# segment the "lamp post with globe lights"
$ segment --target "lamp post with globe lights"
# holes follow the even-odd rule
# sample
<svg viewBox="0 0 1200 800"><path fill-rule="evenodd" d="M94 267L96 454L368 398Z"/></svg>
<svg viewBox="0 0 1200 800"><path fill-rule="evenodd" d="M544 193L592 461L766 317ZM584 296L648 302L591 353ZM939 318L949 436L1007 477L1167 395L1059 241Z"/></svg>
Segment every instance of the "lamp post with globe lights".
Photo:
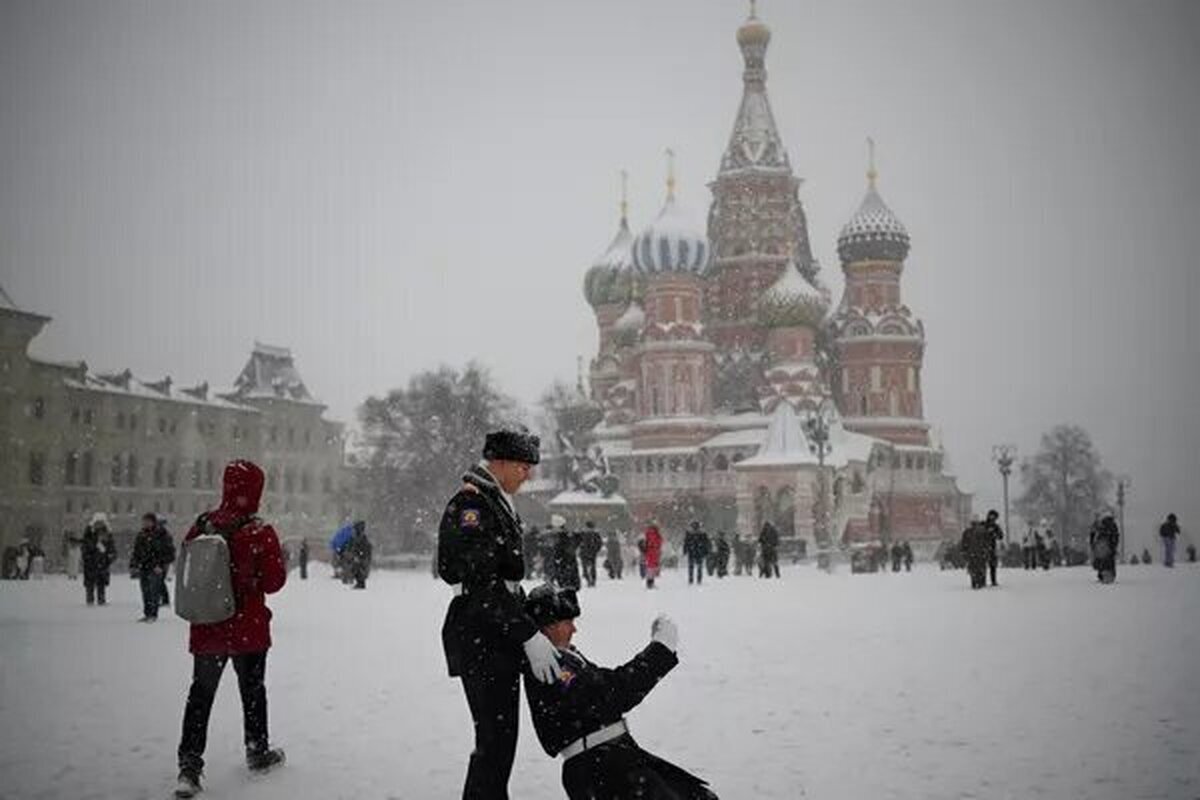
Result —
<svg viewBox="0 0 1200 800"><path fill-rule="evenodd" d="M1002 478L1004 511L1004 531L1006 539L1011 536L1009 526L1009 480L1016 457L1017 449L1015 445L995 445L992 449L992 457L999 469Z"/></svg>

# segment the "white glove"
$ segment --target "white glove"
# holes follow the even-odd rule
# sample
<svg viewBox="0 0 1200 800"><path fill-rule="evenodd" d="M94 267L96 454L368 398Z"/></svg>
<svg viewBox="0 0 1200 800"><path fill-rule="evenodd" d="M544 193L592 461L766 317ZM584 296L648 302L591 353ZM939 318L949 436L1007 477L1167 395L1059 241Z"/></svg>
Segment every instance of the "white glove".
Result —
<svg viewBox="0 0 1200 800"><path fill-rule="evenodd" d="M524 643L524 650L534 676L543 683L554 684L561 676L562 672L558 663L558 650L543 633L539 632Z"/></svg>
<svg viewBox="0 0 1200 800"><path fill-rule="evenodd" d="M652 641L661 643L673 652L677 651L678 641L678 630L676 625L669 617L664 614L660 614L652 623L651 632L651 637Z"/></svg>

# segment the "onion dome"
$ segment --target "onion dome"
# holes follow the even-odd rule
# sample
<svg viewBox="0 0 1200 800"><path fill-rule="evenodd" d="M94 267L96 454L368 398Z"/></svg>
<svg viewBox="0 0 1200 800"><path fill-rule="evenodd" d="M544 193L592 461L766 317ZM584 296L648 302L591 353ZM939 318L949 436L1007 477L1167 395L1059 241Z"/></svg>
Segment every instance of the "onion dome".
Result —
<svg viewBox="0 0 1200 800"><path fill-rule="evenodd" d="M622 194L620 223L616 235L602 254L595 260L585 276L584 293L587 300L593 307L610 304L621 304L628 301L631 293L632 273L631 245L633 240L627 221L627 203L624 186L625 173L622 171Z"/></svg>
<svg viewBox="0 0 1200 800"><path fill-rule="evenodd" d="M711 249L705 233L677 204L674 192L673 166L669 171L667 199L657 218L635 238L632 247L632 257L634 268L642 274L685 273L704 275L711 259ZM674 155L668 150L669 157Z"/></svg>
<svg viewBox="0 0 1200 800"><path fill-rule="evenodd" d="M869 184L867 192L858 210L844 226L838 238L838 252L843 263L870 260L903 261L908 254L910 241L908 233L904 226L882 199L876 188L877 173L874 166L873 142L868 139L871 149L871 165L867 174Z"/></svg>
<svg viewBox="0 0 1200 800"><path fill-rule="evenodd" d="M758 318L766 327L787 327L802 326L817 328L822 324L828 310L830 301L828 293L810 283L799 271L794 263L789 263L778 280L762 294L757 303Z"/></svg>
<svg viewBox="0 0 1200 800"><path fill-rule="evenodd" d="M755 5L752 1L750 16L737 32L737 43L743 48L758 46L764 48L769 44L771 33L769 28L756 17Z"/></svg>

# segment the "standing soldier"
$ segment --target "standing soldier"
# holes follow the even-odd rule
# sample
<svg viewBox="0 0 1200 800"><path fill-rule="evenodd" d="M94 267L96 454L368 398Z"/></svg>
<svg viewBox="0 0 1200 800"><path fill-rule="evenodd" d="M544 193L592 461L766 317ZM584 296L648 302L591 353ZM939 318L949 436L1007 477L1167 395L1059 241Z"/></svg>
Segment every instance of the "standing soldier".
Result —
<svg viewBox="0 0 1200 800"><path fill-rule="evenodd" d="M585 524L585 529L579 544L579 558L582 566L583 576L589 587L595 587L597 579L596 562L599 554L604 545L603 539L592 520L587 520Z"/></svg>
<svg viewBox="0 0 1200 800"><path fill-rule="evenodd" d="M999 513L994 509L988 511L987 519L984 525L987 562L991 585L997 586L997 574L998 558L997 547L1002 543L1004 535L1001 527L998 523Z"/></svg>
<svg viewBox="0 0 1200 800"><path fill-rule="evenodd" d="M439 526L437 558L438 575L455 589L441 630L449 674L461 679L474 726L475 745L471 754L462 796L466 800L508 800L507 786L517 745L520 677L524 659L537 679L551 684L561 676L554 647L523 610L524 594L519 584L525 572L522 544L523 525L511 500L540 460L538 437L522 430L501 430L486 435L482 463L471 468L462 476L463 486L448 503Z"/></svg>

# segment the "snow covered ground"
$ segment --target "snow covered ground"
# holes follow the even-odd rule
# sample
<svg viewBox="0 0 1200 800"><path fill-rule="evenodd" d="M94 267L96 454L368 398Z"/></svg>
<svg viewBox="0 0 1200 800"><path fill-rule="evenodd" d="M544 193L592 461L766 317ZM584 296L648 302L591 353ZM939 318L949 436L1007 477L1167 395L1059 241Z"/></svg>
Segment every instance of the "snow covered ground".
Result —
<svg viewBox="0 0 1200 800"><path fill-rule="evenodd" d="M1101 587L1086 569L1001 573L1002 588L971 593L965 575L922 568L910 575L826 575L806 566L787 568L779 583L732 577L690 590L682 573L669 571L656 592L643 591L632 578L584 592L578 645L595 660L614 664L644 645L652 616L664 610L680 622L682 663L629 718L634 735L645 747L705 776L723 799L733 798L1198 798L1200 790L1200 570L1186 564L1172 572L1157 566L1123 568L1116 586ZM275 640L268 664L272 737L289 752L287 768L257 781L246 777L241 759L240 714L232 672L226 674L210 729L207 798L450 798L458 795L470 744L470 719L458 684L445 676L438 635L448 589L421 573L377 573L366 592L351 592L319 571L313 580L291 582L275 600ZM0 585L0 798L162 798L173 787L175 746L189 673L184 624L169 613L155 626L140 625L135 583L115 578L110 607L85 608L80 584L58 579ZM560 798L559 765L538 748L526 713L511 791L514 798Z"/></svg>

